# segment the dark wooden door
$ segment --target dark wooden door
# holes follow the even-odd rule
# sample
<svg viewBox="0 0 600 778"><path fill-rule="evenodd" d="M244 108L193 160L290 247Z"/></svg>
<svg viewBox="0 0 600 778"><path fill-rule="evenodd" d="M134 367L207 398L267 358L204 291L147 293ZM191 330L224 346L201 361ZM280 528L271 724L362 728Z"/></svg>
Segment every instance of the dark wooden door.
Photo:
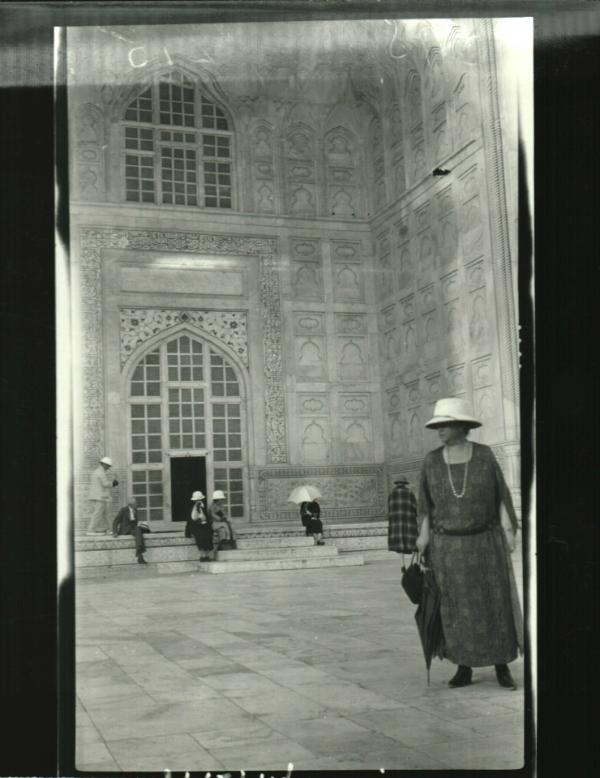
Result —
<svg viewBox="0 0 600 778"><path fill-rule="evenodd" d="M199 490L206 495L206 458L199 456L188 457L171 457L171 493L172 521L186 521L190 516L192 505L191 497L193 492Z"/></svg>

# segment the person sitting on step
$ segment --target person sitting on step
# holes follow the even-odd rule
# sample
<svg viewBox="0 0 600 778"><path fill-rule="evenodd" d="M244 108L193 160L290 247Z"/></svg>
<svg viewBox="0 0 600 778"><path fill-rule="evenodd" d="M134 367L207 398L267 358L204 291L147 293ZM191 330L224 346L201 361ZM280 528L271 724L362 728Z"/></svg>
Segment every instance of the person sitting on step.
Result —
<svg viewBox="0 0 600 778"><path fill-rule="evenodd" d="M216 551L222 550L237 549L234 530L225 512L225 496L222 490L217 490L213 492L213 499L208 512L212 520L213 534L213 540Z"/></svg>
<svg viewBox="0 0 600 778"><path fill-rule="evenodd" d="M301 503L300 507L301 521L305 529L307 537L312 535L315 540L317 545L325 545L322 539L323 527L320 517L320 507L316 497L313 501Z"/></svg>
<svg viewBox="0 0 600 778"><path fill-rule="evenodd" d="M194 504L189 518L186 525L185 536L194 538L198 549L201 552L200 561L211 561L211 554L214 548L213 537L212 521L205 511L203 501L205 497L201 491L197 490L192 495L191 499Z"/></svg>
<svg viewBox="0 0 600 778"><path fill-rule="evenodd" d="M120 509L113 522L112 531L113 538L122 535L132 535L135 540L135 551L137 560L139 564L147 564L143 555L146 550L144 534L151 531L149 525L144 521L138 521L137 502L135 498L131 498L127 505Z"/></svg>

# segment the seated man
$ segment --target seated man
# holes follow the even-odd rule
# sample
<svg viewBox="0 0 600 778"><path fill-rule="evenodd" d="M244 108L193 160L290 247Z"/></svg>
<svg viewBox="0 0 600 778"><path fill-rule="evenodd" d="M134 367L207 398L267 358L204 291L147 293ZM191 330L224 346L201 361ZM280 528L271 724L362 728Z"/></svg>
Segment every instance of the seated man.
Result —
<svg viewBox="0 0 600 778"><path fill-rule="evenodd" d="M146 550L144 538L144 533L151 531L147 523L143 521L138 522L136 498L132 498L128 503L128 505L121 508L113 522L113 537L129 534L135 538L136 554L138 563L143 564L148 564L142 555Z"/></svg>

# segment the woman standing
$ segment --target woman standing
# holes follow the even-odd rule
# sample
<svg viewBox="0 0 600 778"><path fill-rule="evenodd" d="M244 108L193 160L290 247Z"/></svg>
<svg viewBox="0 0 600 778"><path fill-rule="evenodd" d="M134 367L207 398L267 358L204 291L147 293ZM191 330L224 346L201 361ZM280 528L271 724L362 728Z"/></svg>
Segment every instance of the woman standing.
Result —
<svg viewBox="0 0 600 778"><path fill-rule="evenodd" d="M323 526L320 517L320 507L317 498L309 502L301 502L300 509L301 521L304 527L307 536L312 535L315 540L317 545L324 545L322 538Z"/></svg>
<svg viewBox="0 0 600 778"><path fill-rule="evenodd" d="M444 656L459 666L449 684L452 688L471 684L473 667L494 666L499 684L510 689L517 688L507 665L523 650L522 619L510 556L515 547L517 520L510 494L501 470L490 447L466 440L469 430L482 424L472 416L468 404L460 398L448 398L436 402L433 417L425 426L437 430L443 445L426 454L420 478L419 499L420 531L416 547L422 553L429 547L429 560L441 593L441 616L445 642Z"/></svg>
<svg viewBox="0 0 600 778"><path fill-rule="evenodd" d="M191 498L194 503L191 514L186 526L185 536L194 538L198 549L201 552L200 561L210 561L210 554L213 549L213 537L212 522L205 512L203 504L204 494L200 491L195 491Z"/></svg>
<svg viewBox="0 0 600 778"><path fill-rule="evenodd" d="M235 539L235 535L231 524L225 512L225 496L222 490L217 490L213 492L213 500L209 508L209 516L212 522L213 532L213 540L216 550L236 549L237 545Z"/></svg>

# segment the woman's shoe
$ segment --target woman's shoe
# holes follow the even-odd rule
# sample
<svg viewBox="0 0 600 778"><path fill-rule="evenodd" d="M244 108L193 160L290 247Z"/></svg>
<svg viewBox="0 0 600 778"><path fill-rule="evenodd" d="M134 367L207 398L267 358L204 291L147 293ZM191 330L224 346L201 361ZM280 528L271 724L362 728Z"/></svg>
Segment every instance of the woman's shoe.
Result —
<svg viewBox="0 0 600 778"><path fill-rule="evenodd" d="M140 564L148 564L141 553L137 558L137 562Z"/></svg>
<svg viewBox="0 0 600 778"><path fill-rule="evenodd" d="M466 686L471 684L472 680L472 668L467 666L459 665L456 673L448 683L449 687L456 688Z"/></svg>
<svg viewBox="0 0 600 778"><path fill-rule="evenodd" d="M512 690L516 690L517 688L516 684L513 678L507 665L505 664L498 664L500 665L495 665L495 669L498 682L502 687Z"/></svg>

